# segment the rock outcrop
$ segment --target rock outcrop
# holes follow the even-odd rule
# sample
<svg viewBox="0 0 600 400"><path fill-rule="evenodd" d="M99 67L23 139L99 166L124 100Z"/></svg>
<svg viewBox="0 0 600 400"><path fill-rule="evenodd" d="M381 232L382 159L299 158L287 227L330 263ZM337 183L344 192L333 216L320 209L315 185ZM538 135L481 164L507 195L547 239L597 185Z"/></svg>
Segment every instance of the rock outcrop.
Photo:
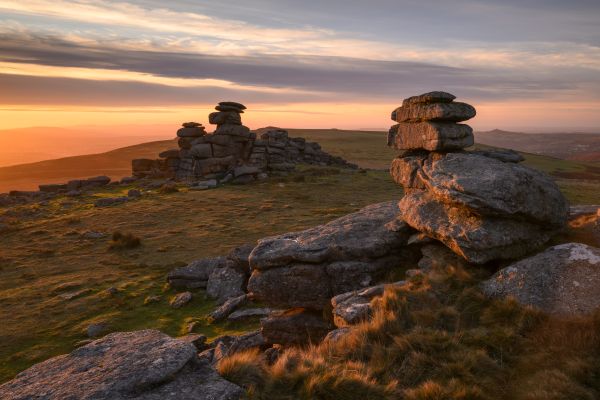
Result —
<svg viewBox="0 0 600 400"><path fill-rule="evenodd" d="M296 308L276 313L274 313L267 317L261 320L262 334L266 342L270 344L302 345L310 343L316 344L320 342L334 327L331 323L323 319L322 314L313 311L300 308Z"/></svg>
<svg viewBox="0 0 600 400"><path fill-rule="evenodd" d="M14 379L0 386L0 398L15 400L37 399L56 400L123 400L127 399L154 400L172 399L183 400L236 400L242 398L244 392L240 387L221 378L211 366L197 357L196 348L190 343L172 338L156 330L144 330L135 332L113 333L75 350L69 354L55 357L34 366L22 372Z"/></svg>
<svg viewBox="0 0 600 400"><path fill-rule="evenodd" d="M221 102L214 108L218 111L209 114L209 122L218 126L210 135L201 124L194 122L186 122L177 132L179 149L170 149L159 154L160 160L138 159L132 161L132 168L134 177L169 177L193 183L200 181L198 186L203 188L206 180L216 180L220 182L249 183L260 178L260 174L266 172L278 173L293 170L298 163L328 165L336 165L349 168L356 168L356 166L323 151L317 143L309 142L302 138L289 138L287 131L275 128L269 129L261 133L259 137L247 127L242 124L241 115L247 107L239 103L231 102Z"/></svg>
<svg viewBox="0 0 600 400"><path fill-rule="evenodd" d="M314 309L321 309L328 305L332 297L338 294L371 286L387 272L411 259L411 252L405 248L411 229L404 223L389 225L395 218L399 210L395 202L386 202L368 206L357 212L337 219L327 224L299 232L281 235L260 240L250 255L250 266L253 271L248 284L248 290L259 300L276 307L302 307Z"/></svg>
<svg viewBox="0 0 600 400"><path fill-rule="evenodd" d="M471 152L462 150L474 143L470 126L455 123L475 116L474 108L466 104L453 102L455 96L442 92L432 92L407 99L391 115L400 124L392 127L387 144L404 153L393 161L390 171L395 181L404 187L405 195L399 204L401 218L412 227L432 238L437 239L471 263L483 263L496 259L513 259L525 255L548 241L550 237L565 226L569 206L555 183L542 173L517 164L520 158L509 152L483 151Z"/></svg>
<svg viewBox="0 0 600 400"><path fill-rule="evenodd" d="M513 297L522 304L533 306L552 314L574 315L591 313L600 306L600 249L578 243L568 243L552 247L534 256L519 261L499 271L490 279L481 284L484 293L490 297Z"/></svg>

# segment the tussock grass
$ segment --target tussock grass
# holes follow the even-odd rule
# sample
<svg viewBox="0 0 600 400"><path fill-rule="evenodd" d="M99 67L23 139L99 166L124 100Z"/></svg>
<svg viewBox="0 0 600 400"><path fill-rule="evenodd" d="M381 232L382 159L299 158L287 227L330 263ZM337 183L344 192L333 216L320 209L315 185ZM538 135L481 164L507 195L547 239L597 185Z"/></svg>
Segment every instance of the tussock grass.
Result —
<svg viewBox="0 0 600 400"><path fill-rule="evenodd" d="M350 333L335 343L325 343L305 349L290 348L270 367L259 352L238 354L221 361L219 371L227 378L247 388L250 397L256 399L408 399L412 400L455 399L595 399L600 394L600 312L588 317L570 318L552 317L530 308L521 306L514 300L487 300L476 287L485 272L467 271L457 266L449 266L425 276L417 276L402 288L388 289L382 297L373 300L374 314L373 319L356 326Z"/></svg>

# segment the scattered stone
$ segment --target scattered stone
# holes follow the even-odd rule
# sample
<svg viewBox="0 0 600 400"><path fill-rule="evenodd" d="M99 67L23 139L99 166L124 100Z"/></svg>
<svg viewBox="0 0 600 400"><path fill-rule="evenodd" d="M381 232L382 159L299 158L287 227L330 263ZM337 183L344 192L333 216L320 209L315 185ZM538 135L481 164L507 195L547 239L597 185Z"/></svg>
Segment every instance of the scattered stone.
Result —
<svg viewBox="0 0 600 400"><path fill-rule="evenodd" d="M210 365L198 359L193 345L170 337L158 331L153 330L113 333L79 348L68 354L55 357L33 366L22 372L14 379L0 386L0 399L43 399L124 400L132 398L147 400L172 399L189 400L195 399L214 400L232 400L244 397L244 391L239 387L221 378Z"/></svg>
<svg viewBox="0 0 600 400"><path fill-rule="evenodd" d="M101 198L97 200L94 202L94 206L99 208L102 207L108 207L117 205L122 204L128 201L130 199L127 197L117 197L115 198Z"/></svg>
<svg viewBox="0 0 600 400"><path fill-rule="evenodd" d="M490 279L481 285L484 293L488 296L494 298L512 297L522 304L536 307L548 313L571 316L592 313L600 307L600 249L579 243L567 243L551 247L544 251L533 256L519 261L499 271Z"/></svg>
<svg viewBox="0 0 600 400"><path fill-rule="evenodd" d="M103 293L108 296L113 296L117 295L119 291L118 290L116 287L110 287L106 289L105 289Z"/></svg>
<svg viewBox="0 0 600 400"><path fill-rule="evenodd" d="M301 308L297 308L278 313L273 313L268 317L261 320L262 334L266 342L270 344L295 345L304 345L310 343L319 343L327 334L330 330L334 329L331 323L326 321L321 317L321 313L315 313Z"/></svg>
<svg viewBox="0 0 600 400"><path fill-rule="evenodd" d="M86 330L87 336L91 338L94 338L102 336L108 331L110 327L108 323L104 322L99 322L101 323L94 323L89 325Z"/></svg>
<svg viewBox="0 0 600 400"><path fill-rule="evenodd" d="M179 190L177 187L176 183L172 182L168 182L164 184L159 188L159 192L163 194L175 193L179 191Z"/></svg>
<svg viewBox="0 0 600 400"><path fill-rule="evenodd" d="M89 239L93 240L96 239L100 239L106 237L106 233L94 231L87 231L80 235L84 239Z"/></svg>
<svg viewBox="0 0 600 400"><path fill-rule="evenodd" d="M218 308L208 315L213 320L211 321L217 322L222 320L226 318L239 307L243 306L247 301L248 299L246 294L240 295L242 296L234 297L229 299Z"/></svg>
<svg viewBox="0 0 600 400"><path fill-rule="evenodd" d="M249 319L260 318L268 317L273 310L269 308L251 308L249 309L239 310L232 313L226 318L230 321L235 322L244 321Z"/></svg>
<svg viewBox="0 0 600 400"><path fill-rule="evenodd" d="M209 179L211 180L200 181L195 183L193 186L202 187L212 188L216 188L218 185L218 183L216 179Z"/></svg>
<svg viewBox="0 0 600 400"><path fill-rule="evenodd" d="M83 289L66 293L60 294L59 293L58 297L64 300L72 300L90 293L93 291L91 289L87 288L88 289Z"/></svg>
<svg viewBox="0 0 600 400"><path fill-rule="evenodd" d="M206 288L209 277L213 270L217 268L221 268L227 265L227 257L215 257L196 260L184 267L179 267L168 273L167 280L172 287L189 289Z"/></svg>
<svg viewBox="0 0 600 400"><path fill-rule="evenodd" d="M191 292L183 292L177 294L171 299L169 303L172 308L180 308L182 307L191 301L193 296Z"/></svg>
<svg viewBox="0 0 600 400"><path fill-rule="evenodd" d="M147 305L160 302L162 298L158 295L150 295L152 296L147 296L144 300L144 305ZM175 307L173 308L177 308L179 307Z"/></svg>
<svg viewBox="0 0 600 400"><path fill-rule="evenodd" d="M130 189L128 192L127 196L130 198L140 198L142 195L140 191L141 190L135 189Z"/></svg>

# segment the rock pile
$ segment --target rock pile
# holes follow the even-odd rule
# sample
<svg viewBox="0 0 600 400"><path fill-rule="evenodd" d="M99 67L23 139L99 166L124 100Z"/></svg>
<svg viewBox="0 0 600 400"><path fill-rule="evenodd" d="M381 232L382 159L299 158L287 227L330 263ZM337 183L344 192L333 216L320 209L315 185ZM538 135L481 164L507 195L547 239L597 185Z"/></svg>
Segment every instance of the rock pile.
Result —
<svg viewBox="0 0 600 400"><path fill-rule="evenodd" d="M242 124L241 115L246 108L243 104L232 102L221 102L214 108L218 111L209 114L209 122L218 126L210 135L201 124L194 122L186 122L177 132L179 148L165 151L159 154L160 160L144 159L132 160L133 175L139 178L161 178L170 177L178 180L192 182L205 179L199 186L205 186L206 179L222 182L233 181L239 183L248 183L258 178L262 172L286 172L294 169L295 164L299 163L329 165L337 165L350 168L357 168L342 159L323 152L317 143L307 142L302 138L289 138L287 131L275 128L263 131L257 140L257 134Z"/></svg>
<svg viewBox="0 0 600 400"><path fill-rule="evenodd" d="M402 155L392 161L391 174L395 181L404 187L405 195L399 204L401 218L412 227L441 242L471 263L483 263L495 259L513 259L531 252L549 240L552 235L565 226L568 212L568 204L555 183L542 173L517 164L520 159L505 152L471 152L462 150L473 144L472 130L468 125L456 123L474 117L475 109L467 104L454 102L455 96L442 92L432 92L406 99L391 115L399 123L390 130L388 145L402 151Z"/></svg>

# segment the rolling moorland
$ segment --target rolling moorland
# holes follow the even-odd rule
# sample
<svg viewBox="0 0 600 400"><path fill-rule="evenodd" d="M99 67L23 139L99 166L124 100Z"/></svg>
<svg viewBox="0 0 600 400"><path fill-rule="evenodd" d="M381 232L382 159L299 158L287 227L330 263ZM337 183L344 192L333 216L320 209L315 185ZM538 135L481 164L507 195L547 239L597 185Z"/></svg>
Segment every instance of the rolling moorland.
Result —
<svg viewBox="0 0 600 400"><path fill-rule="evenodd" d="M197 290L190 306L179 309L169 308L168 301L176 292L164 285L165 274L174 267L196 259L225 253L233 247L267 236L301 229L320 224L373 203L402 197L401 188L393 182L386 170L395 152L385 147L383 133L322 130L290 130L290 136L302 136L321 144L325 150L371 170L365 173L324 167L305 167L290 175L244 186L228 185L209 191L195 192L182 188L178 193L163 194L151 189L141 199L114 207L100 209L92 207L95 199L125 194L132 186L107 188L76 198L57 198L44 205L33 204L0 210L1 219L12 228L2 234L3 245L0 249L0 318L4 321L0 342L0 381L8 380L21 370L48 357L69 351L86 338L85 328L93 322L108 322L112 330L133 330L153 327L175 336L184 334L190 322L197 322L195 330L210 337L249 330L257 326L257 321L244 324L222 323L210 324L205 317L215 306ZM51 178L56 181L104 173L115 177L128 176L131 158L155 156L159 152L173 146L170 140L123 148L99 155L38 163L34 169L41 172L35 179ZM543 170L553 176L572 204L600 204L600 171L594 162L578 162L524 153L527 165ZM131 233L140 238L143 246L130 250L110 250L110 235L117 231ZM25 181L27 170L13 167L0 172L11 171L13 179ZM69 174L79 162L90 167L78 168L78 176ZM145 305L145 300L152 296L160 296L160 301ZM388 305L397 300L389 296L383 301ZM231 367L229 373L234 380L236 368ZM515 308L511 312L521 315L523 311ZM470 278L452 276L462 282ZM106 289L117 288L116 296ZM480 310L481 314L500 310Z"/></svg>

